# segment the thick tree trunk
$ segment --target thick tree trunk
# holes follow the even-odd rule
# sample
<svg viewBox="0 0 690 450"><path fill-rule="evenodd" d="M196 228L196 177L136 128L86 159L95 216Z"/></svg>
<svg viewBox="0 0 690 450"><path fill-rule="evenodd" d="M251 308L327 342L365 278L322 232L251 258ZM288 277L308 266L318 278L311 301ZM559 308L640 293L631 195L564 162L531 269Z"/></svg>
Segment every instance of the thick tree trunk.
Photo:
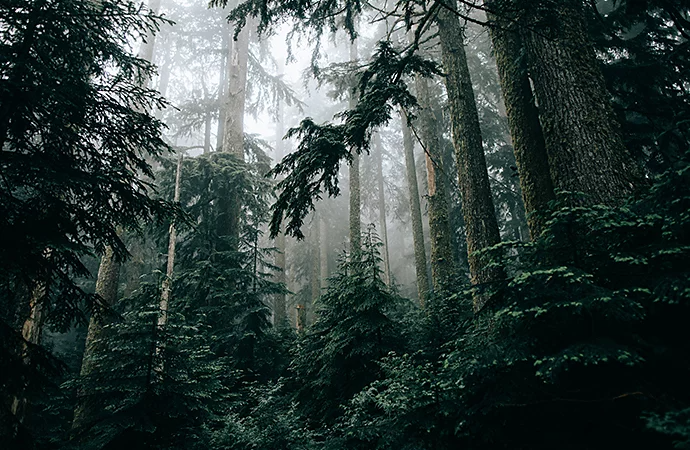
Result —
<svg viewBox="0 0 690 450"><path fill-rule="evenodd" d="M463 39L464 33L456 15L442 6L437 17L443 62L446 74L445 81L448 94L452 129L465 224L471 282L473 286L488 287L504 278L504 272L501 268L489 267L482 261L476 252L501 242L491 194L477 110L466 58ZM474 306L475 311L480 310L488 300L487 295L475 295ZM450 6L456 6L454 0Z"/></svg>
<svg viewBox="0 0 690 450"><path fill-rule="evenodd" d="M446 290L456 281L457 270L453 256L448 209L449 200L446 194L444 174L443 169L440 136L432 110L431 101L427 80L418 76L415 80L415 84L420 107L419 115L421 140L425 148L427 181L427 191L428 211L431 248L431 265L432 283L434 291L439 292Z"/></svg>
<svg viewBox="0 0 690 450"><path fill-rule="evenodd" d="M605 83L588 36L582 1L576 0L563 0L526 11L531 31L522 26L524 43L546 145L550 169L554 185L559 190L583 193L586 197L574 203L619 205L638 190L644 183L642 172L625 147L619 133L619 127L614 117Z"/></svg>
<svg viewBox="0 0 690 450"><path fill-rule="evenodd" d="M527 65L523 53L523 48L519 32L508 17L488 15L493 25L490 29L499 77L505 103L506 110L519 177L522 196L531 238L534 239L540 235L544 226L543 213L547 208L549 202L555 199L544 139L527 72ZM487 4L490 8L493 2Z"/></svg>
<svg viewBox="0 0 690 450"><path fill-rule="evenodd" d="M383 245L384 280L387 285L391 284L390 262L388 236L387 224L386 220L384 182L382 162L383 154L383 149L379 133L374 136L374 157L376 166L377 174L378 204L381 238Z"/></svg>
<svg viewBox="0 0 690 450"><path fill-rule="evenodd" d="M406 173L410 203L413 238L415 261L415 266L418 297L421 307L424 309L429 289L429 280L427 274L426 251L425 253L423 226L415 161L414 152L414 142L412 138L412 133L403 110L401 112Z"/></svg>
<svg viewBox="0 0 690 450"><path fill-rule="evenodd" d="M361 252L361 216L360 218L361 204L360 171L360 158L359 154L355 153L350 164L349 185L349 225L350 251L353 255ZM350 50L350 62L354 62L358 60L357 42L356 40L351 43ZM355 107L357 100L353 91L349 99L351 109Z"/></svg>

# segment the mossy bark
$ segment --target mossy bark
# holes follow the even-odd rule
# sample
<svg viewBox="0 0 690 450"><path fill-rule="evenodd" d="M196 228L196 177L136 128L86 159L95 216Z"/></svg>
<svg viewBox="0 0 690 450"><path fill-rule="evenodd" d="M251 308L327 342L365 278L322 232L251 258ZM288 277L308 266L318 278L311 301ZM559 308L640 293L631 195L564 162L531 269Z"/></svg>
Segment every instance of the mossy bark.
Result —
<svg viewBox="0 0 690 450"><path fill-rule="evenodd" d="M619 205L636 192L644 183L642 172L623 144L610 102L610 98L591 42L587 34L587 25L582 2L575 0L564 0L543 5L524 11L525 21L521 24L522 34L546 145L551 175L556 189L586 194L584 198L574 202L578 204L594 204Z"/></svg>
<svg viewBox="0 0 690 450"><path fill-rule="evenodd" d="M457 16L446 7L441 7L436 19L439 31L446 86L450 110L453 141L455 151L459 185L461 191L463 215L465 221L469 268L472 285L482 288L490 287L504 278L504 271L499 267L488 265L478 256L477 252L500 242L500 237L491 194L477 110L464 47L464 33ZM474 310L480 310L488 300L488 295L476 295L474 299ZM456 6L454 0L450 6Z"/></svg>
<svg viewBox="0 0 690 450"><path fill-rule="evenodd" d="M517 167L530 236L533 240L540 235L544 228L544 212L548 207L548 203L556 198L551 178L544 139L527 71L527 67L520 35L514 21L509 17L489 13L488 17L492 24L490 30L506 111ZM486 2L490 9L496 2Z"/></svg>
<svg viewBox="0 0 690 450"><path fill-rule="evenodd" d="M431 98L427 80L418 76L415 80L415 85L420 106L419 116L420 128L420 135L425 151L425 155L427 179L427 198L431 249L430 260L433 290L437 292L445 291L454 283L457 272L452 250L452 239L450 233L447 190L445 188L447 174L443 169L440 136L436 121L432 111Z"/></svg>

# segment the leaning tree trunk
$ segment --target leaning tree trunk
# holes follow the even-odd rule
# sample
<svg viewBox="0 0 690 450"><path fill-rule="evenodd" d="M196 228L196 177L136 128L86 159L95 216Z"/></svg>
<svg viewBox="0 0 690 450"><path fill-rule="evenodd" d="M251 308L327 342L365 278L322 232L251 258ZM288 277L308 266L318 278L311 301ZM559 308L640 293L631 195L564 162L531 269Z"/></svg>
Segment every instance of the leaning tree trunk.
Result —
<svg viewBox="0 0 690 450"><path fill-rule="evenodd" d="M637 191L644 183L642 172L624 145L619 132L601 70L588 35L583 3L578 0L563 0L526 11L529 29L522 25L524 43L545 139L550 169L555 187L559 190L585 194L583 198L574 203L590 205L594 204L619 205Z"/></svg>
<svg viewBox="0 0 690 450"><path fill-rule="evenodd" d="M492 23L490 30L506 111L518 172L524 205L531 238L534 239L540 235L544 228L544 214L549 202L555 199L553 184L550 175L545 143L527 72L527 65L523 53L521 38L510 17L488 13L488 17ZM486 3L490 9L494 2Z"/></svg>
<svg viewBox="0 0 690 450"><path fill-rule="evenodd" d="M431 99L427 79L417 76L415 80L415 85L420 106L419 116L421 140L424 147L426 165L428 196L427 195L429 225L431 249L431 268L433 291L440 292L448 289L456 282L457 270L453 256L452 241L448 208L449 202L445 186L447 174L443 171L441 145L440 136L434 116L431 103Z"/></svg>
<svg viewBox="0 0 690 450"><path fill-rule="evenodd" d="M115 255L113 247L107 246L102 256L96 283L96 294L104 301L104 306L111 307L116 303L121 263ZM107 322L107 318L98 314L91 315L88 328L80 373L81 379L88 379L97 367L95 361L99 354L103 352L102 345L102 331ZM75 408L73 423L73 429L79 429L90 421L94 420L100 408L97 398L94 393L78 392L77 404ZM149 32L140 47L138 57L146 61L152 62L155 42L155 34ZM161 0L150 0L148 8L154 13L160 10ZM141 82L142 86L146 86L151 81L144 78Z"/></svg>
<svg viewBox="0 0 690 450"><path fill-rule="evenodd" d="M429 287L429 282L427 274L426 251L425 253L423 226L415 161L414 154L414 143L406 115L401 111L403 138L403 145L404 149L406 174L410 203L413 237L416 277L418 296L421 308L425 308Z"/></svg>
<svg viewBox="0 0 690 450"><path fill-rule="evenodd" d="M477 110L463 42L464 32L456 15L446 7L442 6L436 19L438 25L444 69L446 73L445 80L450 110L453 140L456 156L459 184L461 190L463 215L465 220L469 267L472 285L482 288L489 287L504 278L504 271L500 268L485 264L476 252L501 242L491 194ZM488 300L488 295L474 295L474 311L480 310ZM457 6L453 0L451 6Z"/></svg>
<svg viewBox="0 0 690 450"><path fill-rule="evenodd" d="M172 222L169 228L169 241L166 270L166 275L162 284L161 295L159 305L159 315L157 321L154 360L155 360L154 371L158 376L159 381L162 377L164 366L163 352L165 348L165 338L164 334L167 326L169 304L172 292L172 285L177 237L177 231L176 224ZM182 151L178 158L176 171L173 203L177 204L180 200L180 191L181 173L184 154Z"/></svg>
<svg viewBox="0 0 690 450"><path fill-rule="evenodd" d="M361 250L361 216L360 218L361 204L360 173L360 155L354 151L352 160L350 164L349 185L349 225L350 251L352 255L358 254ZM350 46L350 63L356 62L358 58L357 42L355 39ZM349 101L351 110L356 106L357 98L353 88Z"/></svg>
<svg viewBox="0 0 690 450"><path fill-rule="evenodd" d="M379 218L381 233L381 238L383 245L384 278L387 285L391 285L391 275L389 249L387 224L386 220L384 182L382 162L383 156L383 149L380 136L378 132L374 137L375 142L374 155L377 173L378 204L379 214Z"/></svg>
<svg viewBox="0 0 690 450"><path fill-rule="evenodd" d="M103 344L104 340L103 329L108 324L110 319L107 314L92 314L89 323L80 373L80 378L88 383L98 368L97 363L98 356L104 352ZM120 264L111 247L106 247L104 254L101 259L96 285L95 293L103 302L103 306L110 307L116 304L118 291ZM97 394L88 390L81 389L77 395L77 403L74 414L73 429L79 429L95 419L101 408Z"/></svg>

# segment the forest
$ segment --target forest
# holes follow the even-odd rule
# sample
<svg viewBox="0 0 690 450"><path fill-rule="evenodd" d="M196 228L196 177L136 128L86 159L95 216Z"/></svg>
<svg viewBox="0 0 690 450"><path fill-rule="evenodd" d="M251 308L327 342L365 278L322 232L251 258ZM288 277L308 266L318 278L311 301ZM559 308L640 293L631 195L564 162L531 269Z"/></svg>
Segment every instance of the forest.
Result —
<svg viewBox="0 0 690 450"><path fill-rule="evenodd" d="M690 3L675 0L0 0L0 448L10 450L226 449L231 450L690 449Z"/></svg>

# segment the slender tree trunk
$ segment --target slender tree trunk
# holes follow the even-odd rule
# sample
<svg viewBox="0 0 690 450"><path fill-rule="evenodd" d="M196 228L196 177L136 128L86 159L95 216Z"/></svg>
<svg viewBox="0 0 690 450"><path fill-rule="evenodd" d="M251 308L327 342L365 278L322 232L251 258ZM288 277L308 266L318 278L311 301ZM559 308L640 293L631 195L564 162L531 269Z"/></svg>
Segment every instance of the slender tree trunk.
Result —
<svg viewBox="0 0 690 450"><path fill-rule="evenodd" d="M502 268L488 267L479 257L476 252L501 242L491 194L478 117L464 46L464 33L456 15L442 6L437 17L443 62L446 75L445 79L449 102L453 140L455 149L459 183L462 197L463 214L465 222L471 283L475 286L486 287L505 278ZM488 295L476 295L474 299L474 308L477 312L487 303ZM450 6L457 6L453 0Z"/></svg>
<svg viewBox="0 0 690 450"><path fill-rule="evenodd" d="M320 221L318 212L315 211L314 217L313 217L311 229L312 233L311 258L312 259L311 264L311 301L307 312L309 316L313 310L313 306L321 295L321 283L320 279L321 265L319 260L320 252L320 228L319 223Z"/></svg>
<svg viewBox="0 0 690 450"><path fill-rule="evenodd" d="M328 257L328 229L327 224L322 215L319 219L320 235L320 258L319 256L320 264L320 275L322 287L326 287L328 283L329 272Z"/></svg>
<svg viewBox="0 0 690 450"><path fill-rule="evenodd" d="M429 289L429 280L427 274L426 251L425 253L423 226L415 161L414 152L414 143L406 115L401 111L406 173L410 202L414 249L416 278L418 296L421 307L424 309Z"/></svg>
<svg viewBox="0 0 690 450"><path fill-rule="evenodd" d="M275 239L275 246L277 250L275 256L275 265L278 269L275 275L276 282L286 285L286 276L285 272L286 268L286 238L283 233L279 233ZM276 135L276 143L275 147L276 155L276 162L279 162L284 157L284 143L283 138L284 134L283 113L283 103L279 99L277 108ZM274 295L273 304L273 323L274 327L281 326L287 322L286 309L286 293L279 293Z"/></svg>
<svg viewBox="0 0 690 450"><path fill-rule="evenodd" d="M211 148L211 114L206 112L204 123L204 147L203 151L204 155L210 154Z"/></svg>
<svg viewBox="0 0 690 450"><path fill-rule="evenodd" d="M162 285L160 302L159 303L159 315L157 321L157 337L155 345L155 358L156 362L154 371L160 375L163 373L164 367L162 356L165 346L165 342L161 338L167 325L168 317L169 304L172 291L172 281L174 270L174 265L177 236L176 224L172 222L169 228L169 242L167 258L166 275ZM180 188L182 164L184 155L182 151L178 158L175 181L174 196L174 203L179 203L180 199Z"/></svg>
<svg viewBox="0 0 690 450"><path fill-rule="evenodd" d="M599 64L595 57L593 46L588 36L583 3L578 0L562 0L526 10L531 31L523 27L523 36L530 72L539 109L539 115L545 139L550 169L554 185L559 190L584 193L586 198L574 203L619 205L645 184L639 167L625 147L619 133L619 125L615 119Z"/></svg>
<svg viewBox="0 0 690 450"><path fill-rule="evenodd" d="M378 204L381 236L383 247L384 280L387 285L391 285L391 279L390 262L388 236L386 217L386 208L384 186L384 180L382 163L383 155L383 149L380 136L377 132L374 137L374 158L376 166L377 174Z"/></svg>
<svg viewBox="0 0 690 450"><path fill-rule="evenodd" d="M453 256L448 209L449 202L444 186L446 182L443 171L441 145L437 124L432 111L430 94L427 80L418 76L415 80L415 84L420 106L419 118L421 139L424 146L427 178L429 230L431 245L431 267L432 283L434 291L439 292L445 291L456 282L457 270Z"/></svg>
<svg viewBox="0 0 690 450"><path fill-rule="evenodd" d="M520 36L509 17L487 14L492 23L490 30L511 136L519 176L521 191L531 238L533 239L540 235L544 226L543 213L547 208L549 202L555 199L553 184L551 178L544 139L528 76L525 58L518 55L524 55ZM489 8L494 5L491 1Z"/></svg>
<svg viewBox="0 0 690 450"><path fill-rule="evenodd" d="M353 255L361 252L361 216L360 218L361 204L360 171L360 156L355 152L350 164L349 197L349 225L350 251ZM358 58L357 40L350 44L350 62L356 62ZM355 93L352 92L349 100L351 109L355 107L357 101Z"/></svg>
<svg viewBox="0 0 690 450"><path fill-rule="evenodd" d="M225 30L222 36L221 61L219 72L219 87L218 92L219 114L216 138L216 151L221 153L222 150L225 126L226 111L227 81L226 82L228 68L228 64L230 49L230 43L233 33L233 29L232 25L226 22L224 25Z"/></svg>

